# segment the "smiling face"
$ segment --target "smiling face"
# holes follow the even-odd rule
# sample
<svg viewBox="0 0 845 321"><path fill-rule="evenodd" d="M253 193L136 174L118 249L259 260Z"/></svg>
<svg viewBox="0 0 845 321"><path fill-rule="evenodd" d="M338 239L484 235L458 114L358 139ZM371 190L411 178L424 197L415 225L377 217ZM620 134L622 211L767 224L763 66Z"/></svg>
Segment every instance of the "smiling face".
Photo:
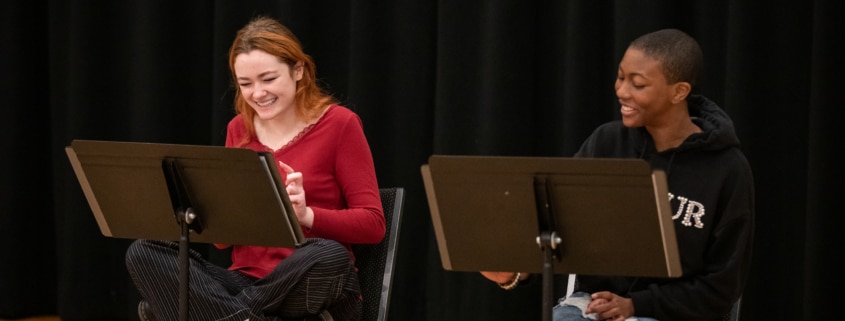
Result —
<svg viewBox="0 0 845 321"><path fill-rule="evenodd" d="M662 70L661 62L651 57L646 56L641 50L634 48L628 48L619 65L617 78L615 82L616 94L621 105L620 111L624 125L628 127L659 127L672 120L670 114L677 101L677 84L669 84Z"/></svg>
<svg viewBox="0 0 845 321"><path fill-rule="evenodd" d="M243 98L252 108L256 112L256 116L263 120L275 119L281 115L293 117L296 112L294 100L297 87L297 81L301 79L303 70L300 63L292 66L261 50L254 50L237 55L234 62L234 68L237 82Z"/></svg>

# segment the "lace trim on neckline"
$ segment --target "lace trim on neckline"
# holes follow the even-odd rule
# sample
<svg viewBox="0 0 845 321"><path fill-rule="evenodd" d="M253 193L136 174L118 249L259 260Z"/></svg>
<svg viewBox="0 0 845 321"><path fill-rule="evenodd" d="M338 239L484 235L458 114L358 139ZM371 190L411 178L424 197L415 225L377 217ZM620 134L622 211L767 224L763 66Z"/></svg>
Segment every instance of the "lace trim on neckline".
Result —
<svg viewBox="0 0 845 321"><path fill-rule="evenodd" d="M297 142L311 130L315 126L322 121L323 117L328 111L328 110L332 108L331 104L315 122L310 124L305 127L295 136L281 147L275 150L267 146L259 141L266 150L276 153L285 149L289 146Z"/></svg>
<svg viewBox="0 0 845 321"><path fill-rule="evenodd" d="M264 146L269 149L273 152L278 152L284 149L298 141L312 129L319 121L308 125L304 128L295 136L289 141L278 149L273 151L270 147Z"/></svg>

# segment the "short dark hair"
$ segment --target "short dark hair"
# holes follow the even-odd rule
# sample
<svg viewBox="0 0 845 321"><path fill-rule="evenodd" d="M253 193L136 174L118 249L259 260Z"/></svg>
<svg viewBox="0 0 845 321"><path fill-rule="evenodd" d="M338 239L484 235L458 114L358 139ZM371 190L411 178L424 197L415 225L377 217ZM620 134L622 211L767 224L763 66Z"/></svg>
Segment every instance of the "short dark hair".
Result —
<svg viewBox="0 0 845 321"><path fill-rule="evenodd" d="M697 41L685 32L675 29L663 29L646 34L639 37L630 43L629 47L641 50L646 56L651 57L661 62L662 68L668 83L687 82L694 86L703 72L703 53Z"/></svg>

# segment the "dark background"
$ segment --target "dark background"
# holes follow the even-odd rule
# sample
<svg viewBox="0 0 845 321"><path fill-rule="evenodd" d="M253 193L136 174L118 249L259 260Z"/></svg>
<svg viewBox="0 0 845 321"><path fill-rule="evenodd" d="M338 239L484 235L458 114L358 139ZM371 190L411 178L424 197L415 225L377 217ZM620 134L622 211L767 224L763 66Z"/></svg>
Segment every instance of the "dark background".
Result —
<svg viewBox="0 0 845 321"><path fill-rule="evenodd" d="M733 118L744 150L754 171L756 187L756 235L753 265L742 308L743 320L839 320L842 295L843 214L837 204L842 192L843 115L845 2L837 0L797 1L528 1L524 0L396 1L111 1L10 1L0 3L0 71L2 179L0 198L0 319L57 313L64 320L134 320L138 296L126 273L122 255L131 240L102 237L63 150L74 139L223 145L226 122L234 115L226 53L236 30L257 14L268 14L281 20L297 34L316 62L318 75L335 95L361 116L374 156L380 186L405 186L407 195L390 310L391 320L540 320L541 288L537 285L504 292L475 272L445 272L440 263L419 169L431 154L571 156L595 126L619 116L613 86L617 63L629 41L641 34L669 26L684 30L698 39L704 49L707 73L698 91L718 102Z"/></svg>

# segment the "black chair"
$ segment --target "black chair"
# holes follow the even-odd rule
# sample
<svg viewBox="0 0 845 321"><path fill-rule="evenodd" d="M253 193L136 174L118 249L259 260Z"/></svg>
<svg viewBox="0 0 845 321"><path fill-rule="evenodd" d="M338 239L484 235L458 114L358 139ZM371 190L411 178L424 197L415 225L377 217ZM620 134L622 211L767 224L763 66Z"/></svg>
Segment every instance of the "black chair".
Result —
<svg viewBox="0 0 845 321"><path fill-rule="evenodd" d="M740 297L734 304L732 308L728 314L724 316L723 320L726 321L739 321L741 302L742 298Z"/></svg>
<svg viewBox="0 0 845 321"><path fill-rule="evenodd" d="M353 244L352 249L356 259L355 263L358 270L359 281L363 299L362 313L360 321L382 321L386 320L393 276L393 269L401 219L401 214L404 203L404 188L400 187L381 188L380 192L386 228L385 235L379 244ZM307 321L335 321L328 311L323 311L317 316L307 319Z"/></svg>
<svg viewBox="0 0 845 321"><path fill-rule="evenodd" d="M363 304L361 321L386 321L393 277L393 270L396 257L396 250L402 211L404 203L404 188L400 187L381 188L380 192L386 226L385 236L379 244L353 244L352 248L355 256L359 274L359 280L363 297Z"/></svg>

